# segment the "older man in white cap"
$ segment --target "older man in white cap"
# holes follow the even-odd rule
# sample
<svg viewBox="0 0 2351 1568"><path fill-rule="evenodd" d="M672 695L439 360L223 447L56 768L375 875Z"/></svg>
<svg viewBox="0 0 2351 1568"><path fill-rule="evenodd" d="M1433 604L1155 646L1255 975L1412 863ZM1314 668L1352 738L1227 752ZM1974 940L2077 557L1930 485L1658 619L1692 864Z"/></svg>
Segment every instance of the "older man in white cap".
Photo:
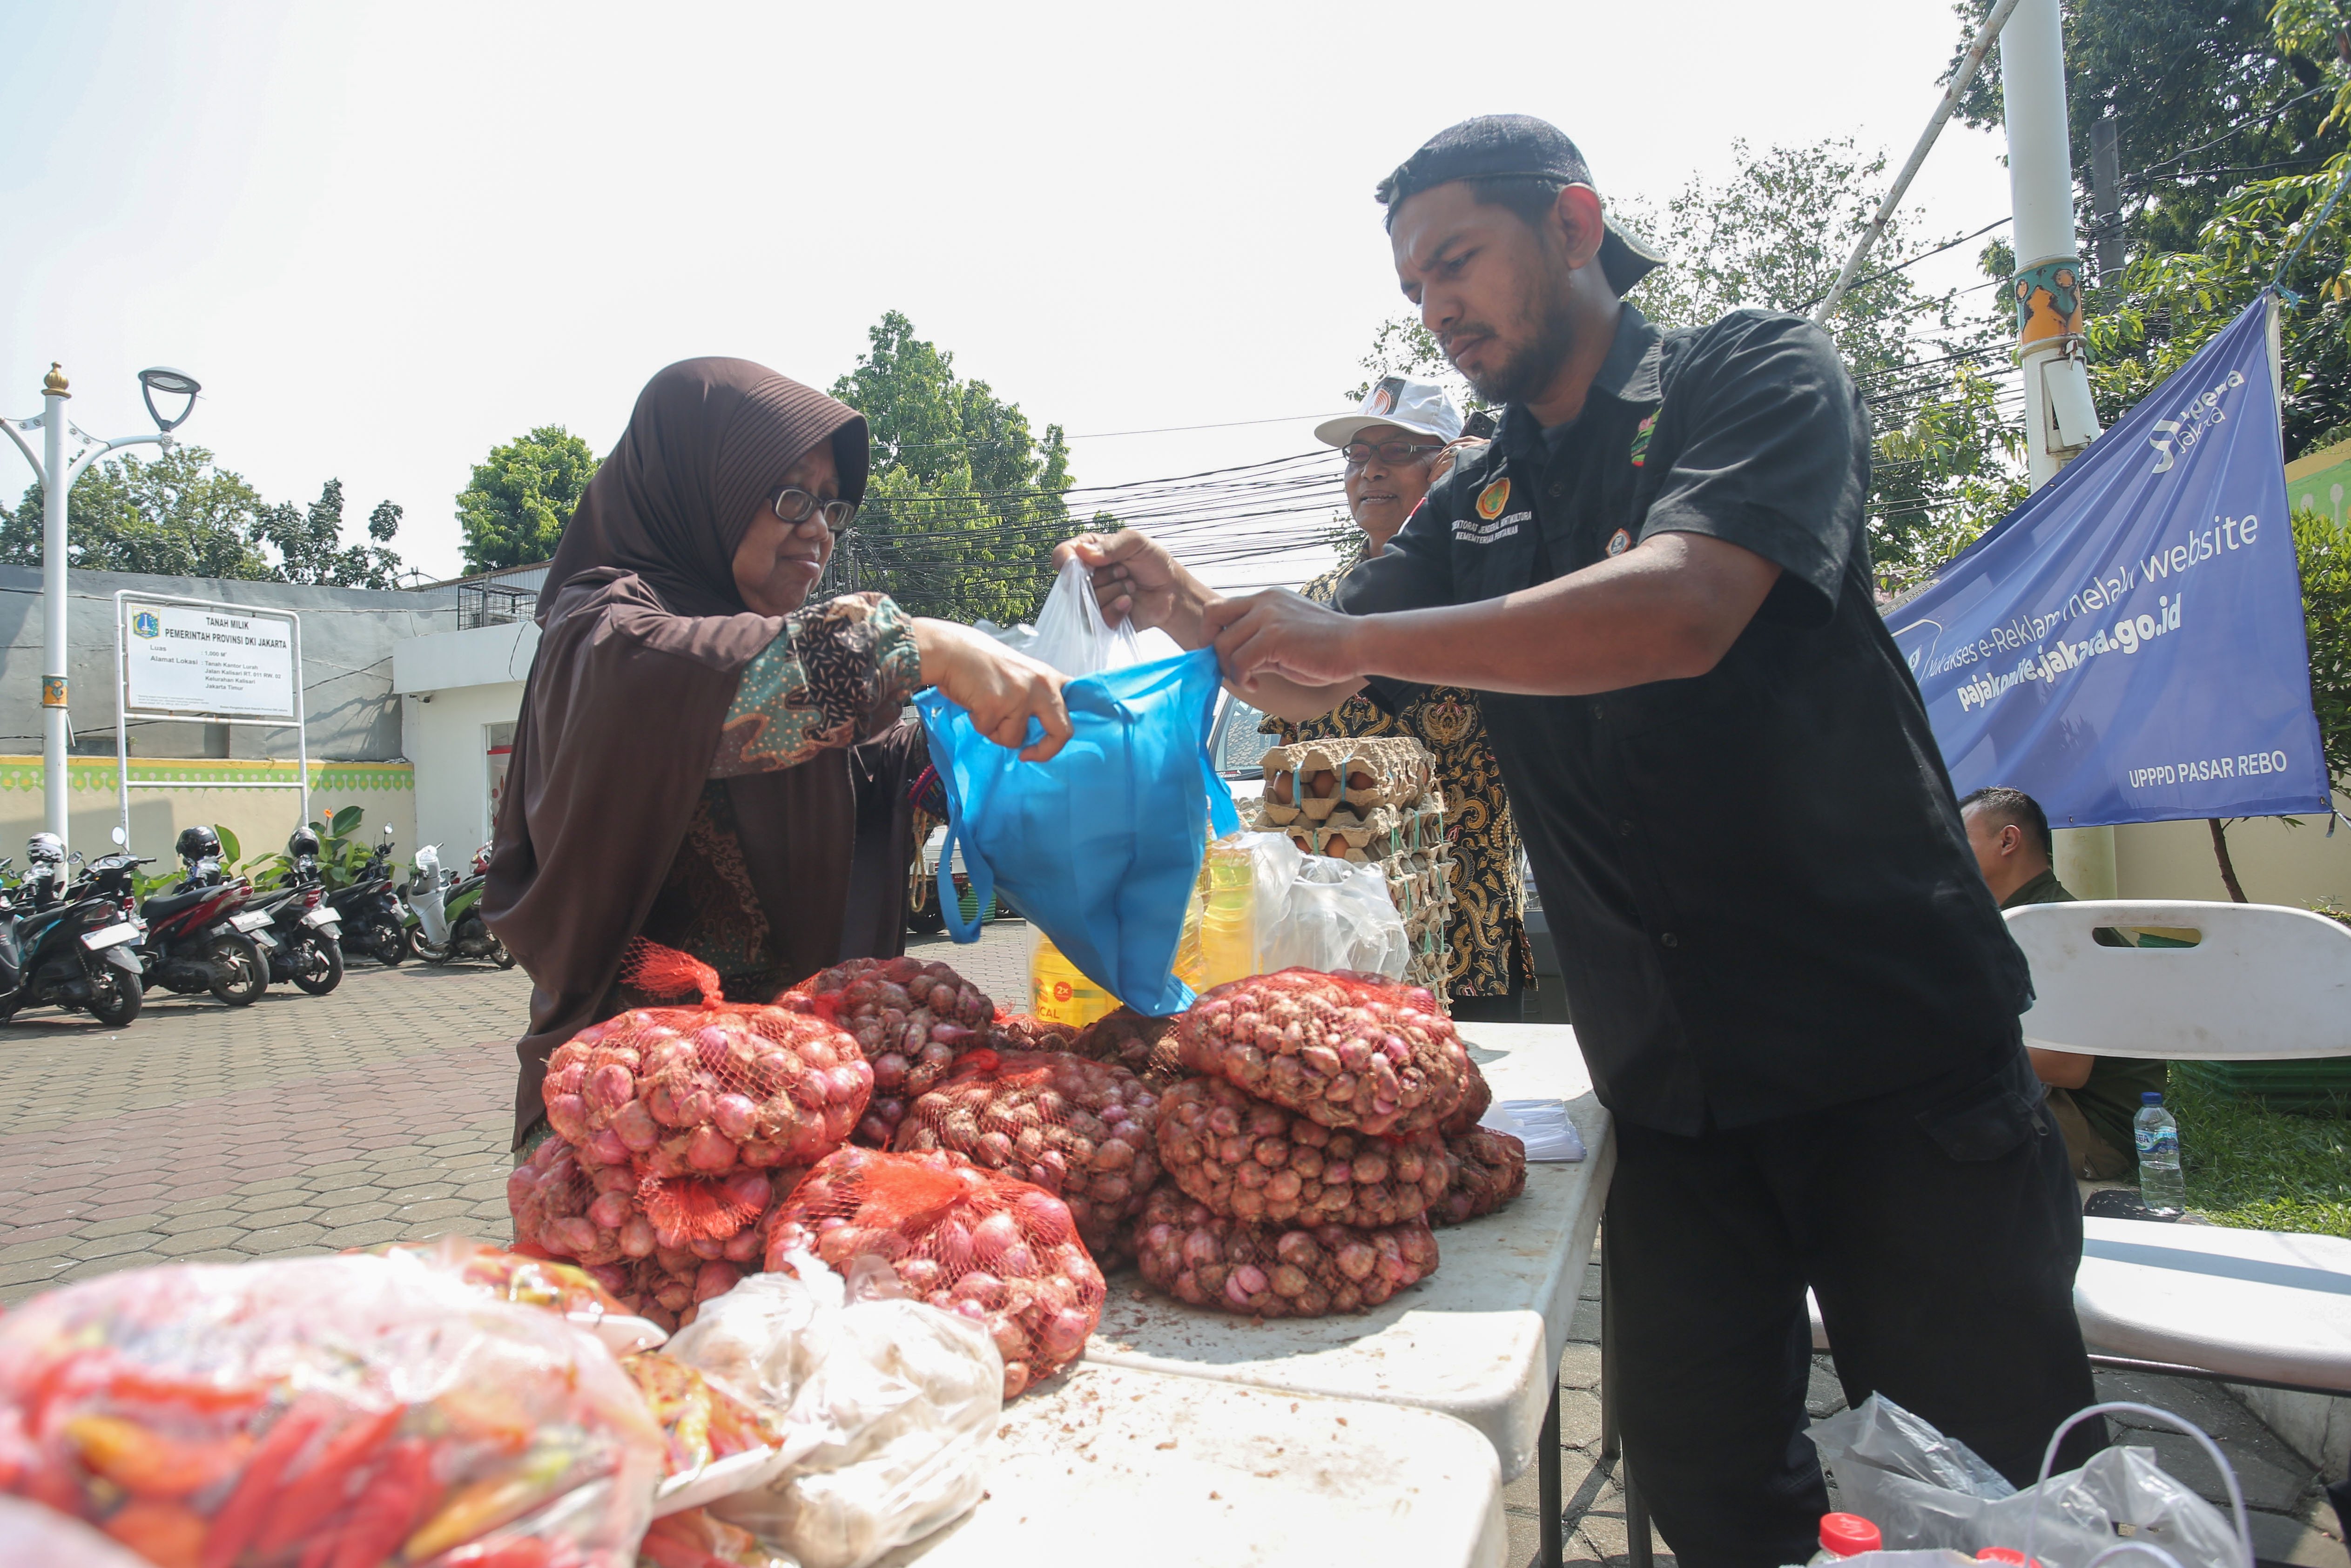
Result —
<svg viewBox="0 0 2351 1568"><path fill-rule="evenodd" d="M1455 686L1415 688L1392 707L1363 693L1322 717L1297 724L1270 717L1261 728L1289 744L1301 740L1402 735L1419 740L1434 755L1451 846L1452 909L1447 920L1447 990L1454 1018L1472 1020L1519 1021L1523 991L1533 985L1531 955L1523 924L1524 894L1519 837L1475 694ZM1480 444L1462 439L1463 419L1445 389L1432 382L1391 374L1374 382L1355 412L1322 422L1314 434L1345 456L1344 483L1351 516L1364 536L1359 560L1379 556L1451 464L1458 449ZM1304 596L1328 604L1353 561L1305 586Z"/></svg>

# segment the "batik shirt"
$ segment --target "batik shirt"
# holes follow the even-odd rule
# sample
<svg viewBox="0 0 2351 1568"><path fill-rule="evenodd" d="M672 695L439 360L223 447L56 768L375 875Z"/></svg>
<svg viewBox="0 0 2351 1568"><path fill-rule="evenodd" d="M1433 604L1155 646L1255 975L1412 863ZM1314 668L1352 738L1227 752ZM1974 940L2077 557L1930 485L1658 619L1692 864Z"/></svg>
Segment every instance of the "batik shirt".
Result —
<svg viewBox="0 0 2351 1568"><path fill-rule="evenodd" d="M1310 740L1401 736L1416 739L1431 752L1444 806L1454 903L1447 923L1449 997L1484 997L1508 994L1514 969L1525 987L1533 988L1531 952L1523 925L1524 891L1520 867L1520 843L1476 695L1455 686L1420 687L1394 712L1359 694L1323 717L1299 724L1269 717L1259 728L1289 744ZM1328 604L1348 568L1315 579L1300 591L1309 600Z"/></svg>
<svg viewBox="0 0 2351 1568"><path fill-rule="evenodd" d="M920 657L904 613L887 597L875 592L841 596L786 617L783 632L746 667L722 727L710 774L676 856L642 931L649 940L689 953L717 969L727 996L761 999L804 977L780 974L770 943L770 927L748 871L726 779L798 766L824 749L852 747L870 737L862 732L874 712L904 701L919 685Z"/></svg>

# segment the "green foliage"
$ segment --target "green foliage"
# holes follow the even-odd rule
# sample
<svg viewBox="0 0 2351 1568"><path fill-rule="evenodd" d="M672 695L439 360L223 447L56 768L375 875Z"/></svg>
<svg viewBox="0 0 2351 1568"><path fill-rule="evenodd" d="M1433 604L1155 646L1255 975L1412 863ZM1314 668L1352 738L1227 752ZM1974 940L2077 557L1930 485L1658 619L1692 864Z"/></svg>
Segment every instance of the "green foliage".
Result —
<svg viewBox="0 0 2351 1568"><path fill-rule="evenodd" d="M2351 1237L2351 1121L2268 1110L2259 1099L2211 1092L2175 1073L2165 1096L2180 1122L2184 1176L2189 1208L2219 1224L2256 1228Z"/></svg>
<svg viewBox="0 0 2351 1568"><path fill-rule="evenodd" d="M368 532L375 546L340 544L344 490L339 478L327 481L319 499L299 512L289 503L265 507L256 517L256 531L260 540L277 549L280 562L275 576L289 582L387 590L396 588L401 559L386 547L397 532L403 509L388 500L379 504L369 520Z"/></svg>
<svg viewBox="0 0 2351 1568"><path fill-rule="evenodd" d="M312 820L308 825L321 841L319 864L328 892L337 891L357 882L375 846L359 836L363 816L362 808L350 804L335 812L330 819ZM238 873L249 878L257 890L279 887L292 879L295 868L291 858L281 849L238 866ZM223 829L225 852L228 841Z"/></svg>
<svg viewBox="0 0 2351 1568"><path fill-rule="evenodd" d="M2313 703L2320 730L2322 752L2330 779L2337 789L2351 790L2351 532L2316 510L2305 507L2294 514L2293 530L2300 572L2309 651Z"/></svg>
<svg viewBox="0 0 2351 1568"><path fill-rule="evenodd" d="M1050 424L1040 441L1021 409L997 397L987 382L957 376L952 354L918 337L906 316L891 310L869 331L870 350L831 389L831 394L865 413L871 432L872 473L853 531L842 538L821 592L883 587L914 614L1009 623L1032 617L1052 580L1047 550L1071 528L1064 495L1072 483L1062 429Z"/></svg>
<svg viewBox="0 0 2351 1568"><path fill-rule="evenodd" d="M77 481L68 498L68 532L69 564L79 569L264 580L272 575L267 559L256 546L254 520L263 505L260 497L239 475L214 468L211 451L183 444L150 461L132 454L95 465ZM44 487L35 484L0 527L0 562L30 566L42 564Z"/></svg>
<svg viewBox="0 0 2351 1568"><path fill-rule="evenodd" d="M550 559L561 534L599 465L588 443L558 425L541 426L490 451L485 462L475 466L468 485L456 497L457 515L464 533L464 559L468 574Z"/></svg>
<svg viewBox="0 0 2351 1568"><path fill-rule="evenodd" d="M215 825L215 831L221 847L223 865L234 865L242 859L241 843L236 834L225 825Z"/></svg>
<svg viewBox="0 0 2351 1568"><path fill-rule="evenodd" d="M389 500L378 504L368 526L374 546L340 546L342 486L330 479L308 508L267 504L241 476L214 466L213 453L200 446L179 444L151 460L131 454L96 465L76 482L68 504L68 561L75 569L391 589L401 562L387 547L398 530L402 509ZM43 550L43 487L30 486L13 512L0 516L0 562L38 567Z"/></svg>

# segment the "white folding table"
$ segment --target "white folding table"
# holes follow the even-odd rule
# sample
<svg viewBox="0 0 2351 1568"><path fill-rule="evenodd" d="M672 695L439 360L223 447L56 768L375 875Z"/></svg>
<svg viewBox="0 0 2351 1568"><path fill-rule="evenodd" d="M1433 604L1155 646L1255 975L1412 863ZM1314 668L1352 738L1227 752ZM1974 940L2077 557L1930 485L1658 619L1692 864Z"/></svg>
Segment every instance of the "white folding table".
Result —
<svg viewBox="0 0 2351 1568"><path fill-rule="evenodd" d="M1096 1562L1129 1568L1257 1568L1324 1563L1389 1568L1503 1568L1507 1544L1499 1469L1491 1446L1458 1420L1427 1411L1178 1378L1130 1368L1081 1364L1007 1407L985 1500L954 1525L884 1557L879 1568L1000 1568L1003 1564Z"/></svg>
<svg viewBox="0 0 2351 1568"><path fill-rule="evenodd" d="M1561 1546L1557 1376L1615 1156L1610 1118L1595 1099L1571 1027L1470 1023L1460 1030L1499 1100L1562 1099L1588 1152L1583 1163L1531 1165L1525 1194L1497 1214L1437 1232L1441 1262L1435 1275L1365 1314L1259 1322L1183 1304L1144 1286L1132 1270L1115 1274L1100 1326L1084 1354L1089 1364L1282 1391L1406 1406L1458 1416L1490 1441L1505 1481L1538 1464L1543 1501L1543 1563L1557 1563Z"/></svg>

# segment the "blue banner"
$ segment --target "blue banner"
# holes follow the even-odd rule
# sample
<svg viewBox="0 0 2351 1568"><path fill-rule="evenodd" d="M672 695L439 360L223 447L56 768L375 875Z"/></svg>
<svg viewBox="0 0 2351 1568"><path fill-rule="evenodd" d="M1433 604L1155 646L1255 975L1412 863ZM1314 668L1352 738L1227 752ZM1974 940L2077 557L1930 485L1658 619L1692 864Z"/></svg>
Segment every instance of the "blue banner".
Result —
<svg viewBox="0 0 2351 1568"><path fill-rule="evenodd" d="M2047 485L1941 570L1930 587L1887 613L1888 626L1919 685L1956 789L2010 786L2033 796L2059 827L2330 810L2330 800L2311 698L2304 622L2262 298Z"/></svg>

